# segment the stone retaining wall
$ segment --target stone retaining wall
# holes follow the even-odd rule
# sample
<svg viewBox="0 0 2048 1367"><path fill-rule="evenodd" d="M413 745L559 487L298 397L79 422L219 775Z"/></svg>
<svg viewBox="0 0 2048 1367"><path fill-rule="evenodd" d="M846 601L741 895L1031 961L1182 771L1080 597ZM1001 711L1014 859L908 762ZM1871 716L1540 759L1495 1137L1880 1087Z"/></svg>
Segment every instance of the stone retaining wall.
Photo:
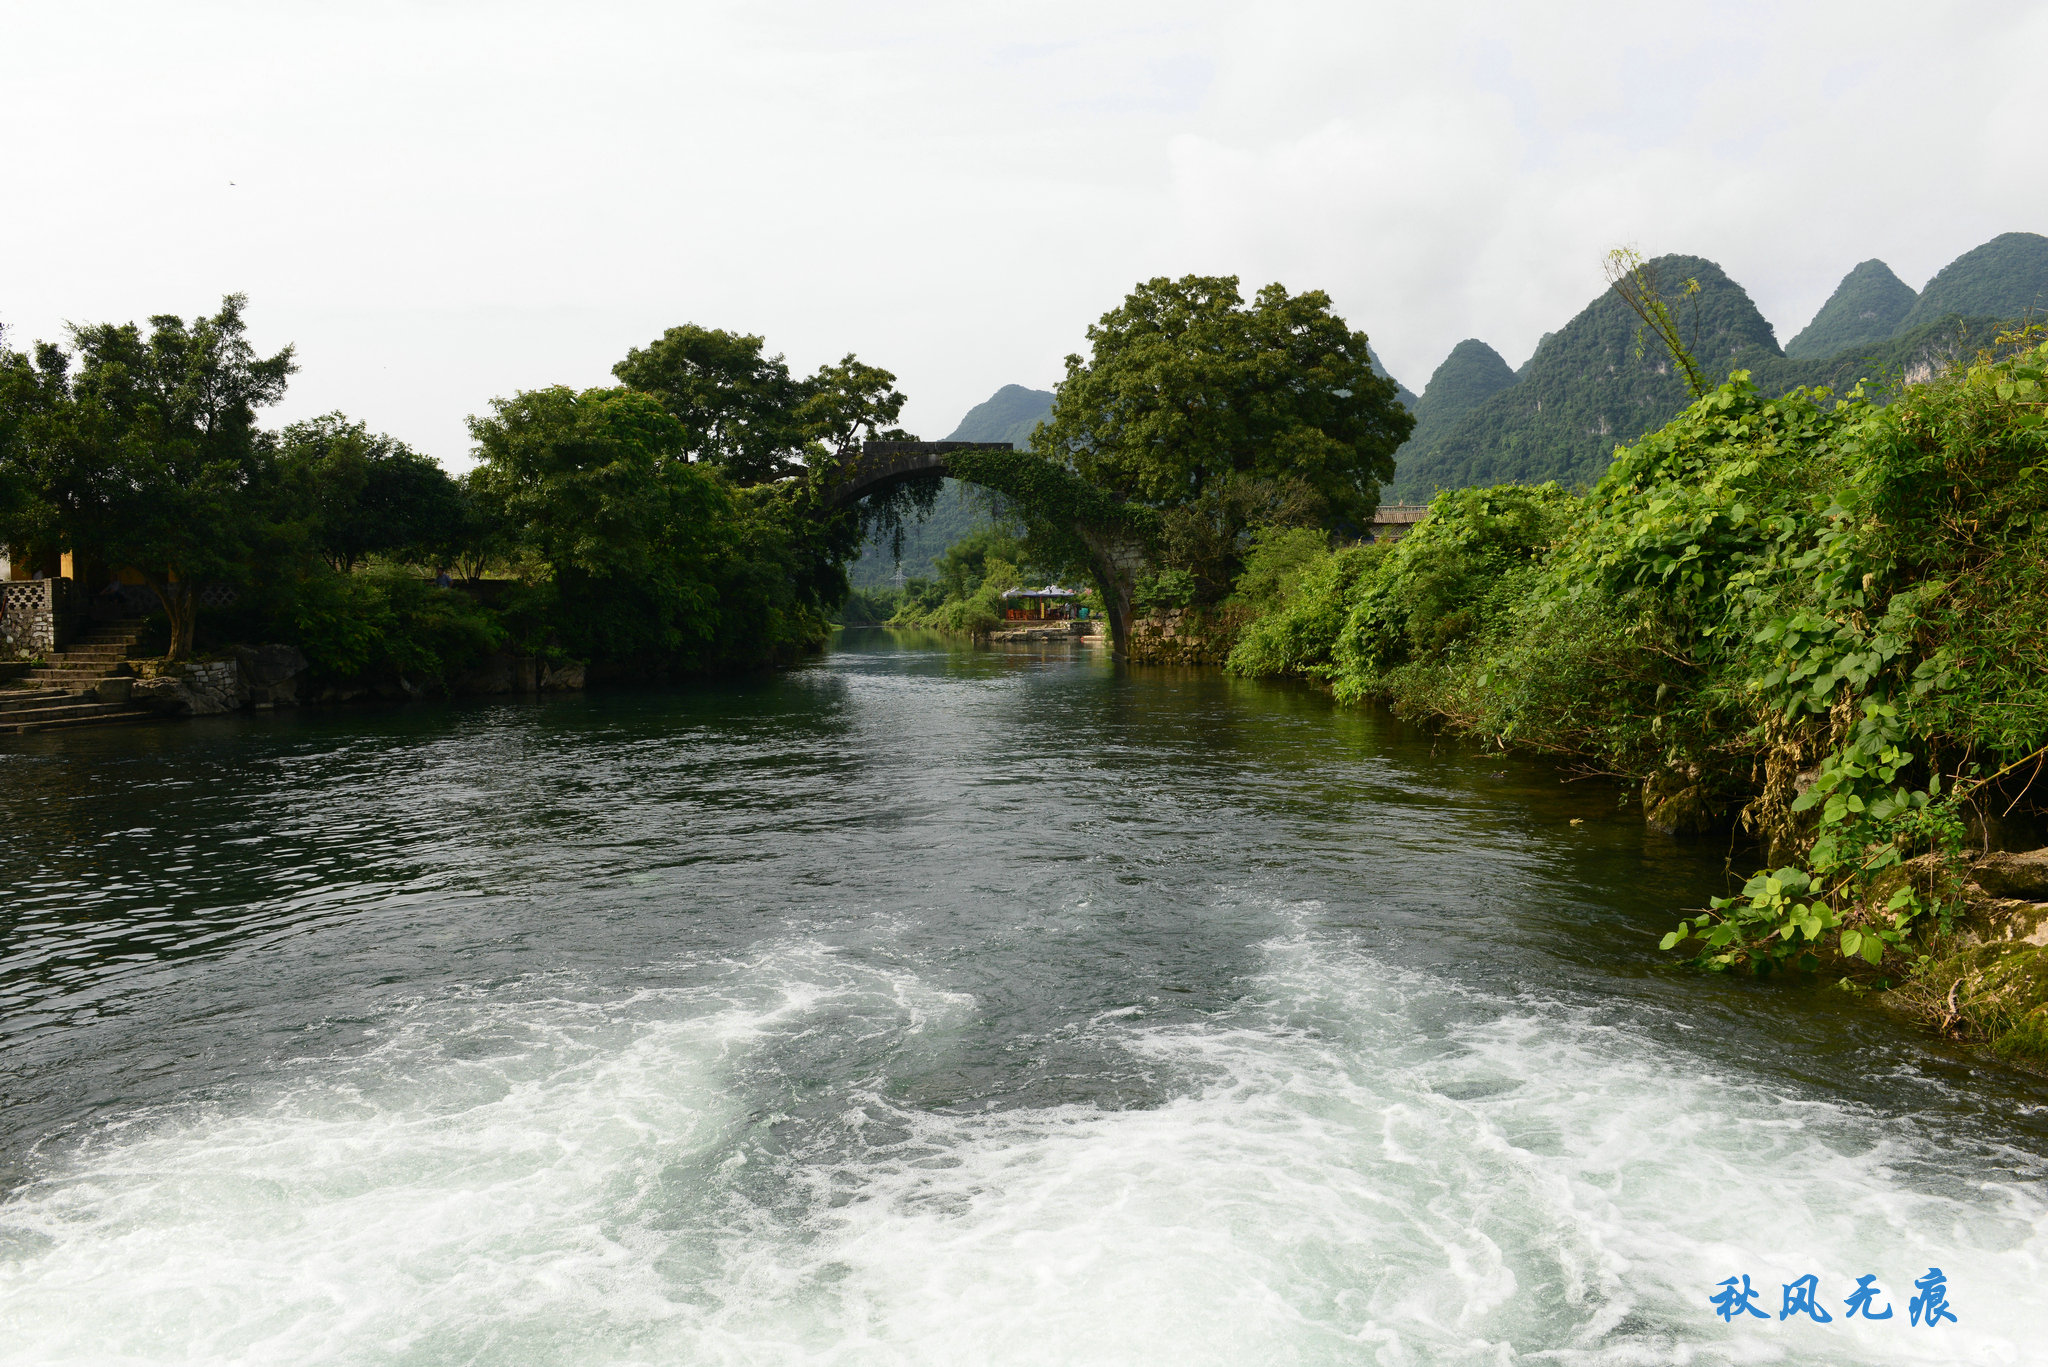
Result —
<svg viewBox="0 0 2048 1367"><path fill-rule="evenodd" d="M586 668L578 663L554 665L534 657L501 653L448 680L413 680L399 674L390 678L312 684L304 677L309 663L299 650L286 645L237 646L227 658L171 664L138 661L131 701L172 717L214 715L246 708L257 710L373 698L396 700L428 696L551 692L579 690L585 686Z"/></svg>
<svg viewBox="0 0 2048 1367"><path fill-rule="evenodd" d="M1132 619L1129 643L1129 661L1140 664L1219 665L1224 662L1244 625L1245 614L1237 612L1217 612L1191 609L1173 609Z"/></svg>
<svg viewBox="0 0 2048 1367"><path fill-rule="evenodd" d="M210 661L167 664L147 662L137 668L139 678L130 691L129 700L165 715L176 716L216 715L237 710L249 704L250 696L237 658Z"/></svg>

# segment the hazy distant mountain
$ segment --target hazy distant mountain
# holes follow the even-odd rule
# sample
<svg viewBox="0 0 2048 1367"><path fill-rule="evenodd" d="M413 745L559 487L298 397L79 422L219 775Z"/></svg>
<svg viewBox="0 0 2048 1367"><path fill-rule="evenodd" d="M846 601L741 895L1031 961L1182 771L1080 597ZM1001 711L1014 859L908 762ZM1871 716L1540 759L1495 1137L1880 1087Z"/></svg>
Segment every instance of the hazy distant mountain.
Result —
<svg viewBox="0 0 2048 1367"><path fill-rule="evenodd" d="M1955 259L1928 282L1911 311L1902 320L1894 335L1901 335L1951 315L2015 319L2030 313L2048 312L2048 238L2034 233L2016 232L2001 235Z"/></svg>
<svg viewBox="0 0 2048 1367"><path fill-rule="evenodd" d="M976 489L947 477L928 518L905 526L900 568L905 578L930 577L934 571L933 561L957 541L995 520L985 497ZM871 538L858 559L848 566L849 581L857 588L873 588L894 583L898 564L885 540ZM996 440L1000 438L956 437L957 440Z"/></svg>
<svg viewBox="0 0 2048 1367"><path fill-rule="evenodd" d="M1817 359L1834 356L1852 347L1867 346L1893 337L1919 297L1879 259L1866 260L1849 272L1809 324L1783 348L1786 355L1795 359Z"/></svg>
<svg viewBox="0 0 2048 1367"><path fill-rule="evenodd" d="M1036 390L1013 384L1002 387L989 399L969 410L956 428L945 440L966 441L1008 441L1020 449L1027 447L1032 430L1050 413L1054 397L1051 392Z"/></svg>
<svg viewBox="0 0 2048 1367"><path fill-rule="evenodd" d="M1689 400L1683 380L1653 337L1637 356L1638 322L1619 298L1607 290L1538 347L1515 383L1499 388L1458 418L1403 447L1389 494L1404 501L1425 501L1435 490L1511 481L1591 484L1605 469L1615 447L1669 421ZM1665 256L1647 264L1659 287L1674 303L1697 360L1715 377L1737 367L1755 368L1783 358L1772 329L1745 292L1714 263L1699 257ZM1677 302L1678 292L1687 278L1697 278L1703 290L1693 301Z"/></svg>
<svg viewBox="0 0 2048 1367"><path fill-rule="evenodd" d="M1389 502L1396 494L1409 492L1399 476L1414 456L1435 446L1466 415L1495 394L1515 384L1518 377L1494 349L1476 338L1460 342L1432 375L1420 399L1410 405L1417 422L1406 444L1396 454L1397 478L1389 488Z"/></svg>
<svg viewBox="0 0 2048 1367"><path fill-rule="evenodd" d="M1431 377L1415 409L1419 432L1423 424L1444 425L1460 418L1499 391L1516 383L1516 375L1497 351L1479 339L1466 339L1458 344Z"/></svg>
<svg viewBox="0 0 2048 1367"><path fill-rule="evenodd" d="M1417 396L1398 380L1391 376L1381 362L1377 354L1368 347L1368 359L1372 369L1381 378L1391 380L1397 389L1396 398L1405 407L1414 413L1418 402Z"/></svg>

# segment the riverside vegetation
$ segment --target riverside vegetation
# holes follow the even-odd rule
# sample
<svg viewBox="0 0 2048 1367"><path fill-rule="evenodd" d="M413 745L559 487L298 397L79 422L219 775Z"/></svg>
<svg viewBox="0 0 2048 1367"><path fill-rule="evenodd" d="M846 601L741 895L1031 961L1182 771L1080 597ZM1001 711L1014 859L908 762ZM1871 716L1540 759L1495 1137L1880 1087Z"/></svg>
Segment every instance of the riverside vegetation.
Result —
<svg viewBox="0 0 2048 1367"><path fill-rule="evenodd" d="M1850 988L1878 987L1942 1027L1991 1042L2009 1058L2048 1062L2047 867L1970 867L1986 850L2042 845L2048 802L2034 784L2048 758L2048 345L2030 329L2004 335L1968 364L1894 392L1800 388L1772 397L1743 369L1702 393L1671 422L1623 449L1587 495L1551 483L1463 489L1436 495L1429 518L1401 542L1326 548L1312 535L1263 533L1252 561L1264 579L1246 588L1262 609L1236 642L1228 666L1243 675L1314 678L1344 701L1374 700L1491 742L1540 750L1639 785L1647 819L1674 832L1744 828L1763 846L1768 864L1736 895L1680 922L1663 941L1709 970L1832 970Z"/></svg>
<svg viewBox="0 0 2048 1367"><path fill-rule="evenodd" d="M2048 759L2048 354L2040 328L2003 329L1990 317L1914 320L1923 306L2010 307L1982 287L1984 261L2040 265L2042 240L2015 233L1963 258L1911 303L1867 270L1845 283L1847 322L1907 329L1889 353L1754 371L1738 364L1716 385L1692 348L1703 334L1726 356L1728 301L1692 275L1668 302L1656 283L1694 260L1613 255L1608 298L1589 312L1605 344L1655 334L1665 361L1637 368L1689 396L1674 418L1615 450L1590 493L1542 479L1439 492L1427 520L1401 542L1356 544L1360 500L1305 475L1330 426L1280 404L1274 431L1205 431L1255 408L1228 381L1269 358L1264 384L1288 369L1243 315L1232 281L1154 281L1091 331L1093 359L1073 358L1032 451L1124 501L1148 548L1134 603L1227 643L1233 671L1317 680L1344 702L1374 701L1503 746L1523 746L1638 786L1647 821L1672 833L1749 832L1767 863L1736 895L1680 922L1663 940L1704 969L1832 973L1850 991L1877 989L1948 1031L1992 1042L2006 1057L2048 1064L2048 858L1982 858L2048 844L2048 803L2035 785ZM1383 379L1334 467L1361 485L1390 478L1383 456L1410 433ZM1028 531L1019 550L1042 565L1074 564L1027 493L1016 501ZM1481 414L1514 376L1467 354L1471 380L1445 406ZM1282 392L1314 391L1328 363L1309 357ZM947 596L938 611L972 615L965 591ZM1766 327L1755 360L1782 358ZM1427 422L1436 381L1415 406ZM1344 355L1370 356L1356 335Z"/></svg>
<svg viewBox="0 0 2048 1367"><path fill-rule="evenodd" d="M266 430L257 415L282 397L295 365L290 347L263 358L248 344L241 297L229 297L214 317L73 328L70 347L45 342L27 353L0 347L0 542L37 559L63 551L140 578L158 603L157 643L173 661L249 639L295 644L325 681L404 680L408 692L433 687L497 651L588 665L593 677L664 677L783 664L819 646L847 586L844 568L870 532L900 526L916 490L840 513L819 497L839 461L865 437L908 435L890 428L905 401L891 374L850 356L801 380L758 337L679 326L617 364L618 387L520 391L470 422L478 464L458 480L430 459L339 414ZM236 588L233 608L203 609L195 584ZM433 571L452 570L466 592L434 587Z"/></svg>

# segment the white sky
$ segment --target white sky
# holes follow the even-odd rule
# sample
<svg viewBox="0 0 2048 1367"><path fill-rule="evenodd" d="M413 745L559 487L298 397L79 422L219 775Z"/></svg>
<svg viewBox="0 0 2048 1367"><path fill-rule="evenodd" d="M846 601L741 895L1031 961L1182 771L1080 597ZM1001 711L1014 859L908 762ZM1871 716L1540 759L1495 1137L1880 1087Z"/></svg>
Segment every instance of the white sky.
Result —
<svg viewBox="0 0 2048 1367"><path fill-rule="evenodd" d="M2048 7L2038 3L1643 3L1053 4L253 3L0 3L0 319L17 347L77 323L210 311L223 292L246 291L257 344L296 343L302 368L278 420L340 408L460 468L469 462L464 416L521 387L600 384L625 350L682 321L762 333L802 373L849 350L900 375L909 428L933 439L1004 382L1049 387L1086 327L1141 278L1197 271L1327 290L1399 377L1418 391L1453 343L1478 335L1515 363L1601 289L1601 253L1618 243L1711 256L1747 287L1784 341L1804 325L1850 265L1878 255L1915 287L1957 254L2005 230L2048 231L2048 189L2037 138Z"/></svg>

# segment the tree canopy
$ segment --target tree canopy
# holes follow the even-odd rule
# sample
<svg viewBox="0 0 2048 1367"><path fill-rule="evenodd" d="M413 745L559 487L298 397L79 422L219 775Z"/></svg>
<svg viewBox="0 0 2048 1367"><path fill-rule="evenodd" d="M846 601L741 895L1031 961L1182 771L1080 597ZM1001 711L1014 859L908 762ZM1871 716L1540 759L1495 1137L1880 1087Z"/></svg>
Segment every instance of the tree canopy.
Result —
<svg viewBox="0 0 2048 1367"><path fill-rule="evenodd" d="M133 323L73 327L74 356L55 344L39 344L34 359L13 351L0 358L14 485L33 491L17 499L7 539L50 548L65 547L139 572L155 590L171 623L172 655L189 650L195 615L188 587L197 580L237 577L264 540L279 534L275 461L257 425L257 410L280 400L295 366L290 346L265 359L247 341L243 295L229 295L216 315L186 322L175 315L153 316L147 333Z"/></svg>
<svg viewBox="0 0 2048 1367"><path fill-rule="evenodd" d="M1413 420L1397 401L1395 384L1375 374L1365 334L1351 330L1320 290L1291 295L1280 284L1268 285L1247 306L1233 277L1190 277L1146 281L1088 330L1091 356L1069 355L1051 415L1034 435L1034 451L1070 465L1082 478L1116 496L1163 509L1190 504L1234 476L1304 482L1323 503L1330 519L1368 522Z"/></svg>
<svg viewBox="0 0 2048 1367"><path fill-rule="evenodd" d="M890 371L862 363L852 352L801 381L793 376L783 356L765 354L765 338L688 324L671 328L646 348L634 348L612 371L624 386L653 397L680 426L680 449L690 461L717 465L737 485L770 483L792 476L822 454L840 454L860 438L907 436L891 429L906 401Z"/></svg>
<svg viewBox="0 0 2048 1367"><path fill-rule="evenodd" d="M201 587L233 587L206 615L206 648L248 639L296 641L331 679L445 675L495 647L647 677L784 662L820 644L865 524L899 515L915 489L848 511L826 497L840 451L868 436L886 436L905 402L892 373L848 355L801 381L755 337L680 326L619 364L631 387L520 391L471 422L479 465L458 481L427 456L339 412L265 431L258 413L282 397L294 364L290 348L259 357L247 341L241 296L228 297L215 317L73 327L68 345L39 344L32 357L0 346L0 542L38 557L71 550L93 575L138 572L160 599L173 659L195 649ZM433 570L458 566L469 585L439 589Z"/></svg>
<svg viewBox="0 0 2048 1367"><path fill-rule="evenodd" d="M612 370L623 385L655 397L681 427L680 446L690 460L716 464L739 483L771 482L791 472L809 438L798 412L807 396L806 386L793 377L783 356L764 354L765 338L688 324L670 328L645 348L634 348Z"/></svg>
<svg viewBox="0 0 2048 1367"><path fill-rule="evenodd" d="M439 563L453 558L469 531L468 506L462 488L436 461L337 412L290 425L279 435L279 457L289 476L306 481L319 550L337 570L350 570L374 555L390 555L414 561Z"/></svg>
<svg viewBox="0 0 2048 1367"><path fill-rule="evenodd" d="M494 401L492 414L470 420L480 464L468 481L487 521L503 530L509 566L530 586L529 607L555 648L577 658L656 671L735 667L787 659L821 639L825 610L843 597L850 538L816 535L802 485L735 489L714 464L687 460L689 431L651 395L618 388L580 391L558 386Z"/></svg>

